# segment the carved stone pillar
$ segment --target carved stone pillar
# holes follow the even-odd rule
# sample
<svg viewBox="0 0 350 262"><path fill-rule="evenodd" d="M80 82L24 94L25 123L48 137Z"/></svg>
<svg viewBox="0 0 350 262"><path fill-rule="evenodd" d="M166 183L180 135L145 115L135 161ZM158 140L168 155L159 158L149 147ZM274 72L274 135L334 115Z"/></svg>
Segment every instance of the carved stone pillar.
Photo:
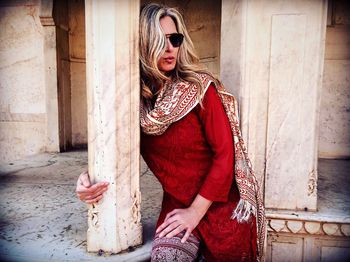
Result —
<svg viewBox="0 0 350 262"><path fill-rule="evenodd" d="M88 114L88 142L89 172L93 182L102 181L110 182L109 189L100 203L89 206L89 226L87 234L88 251L94 252L100 250L116 253L142 243L142 230L140 220L139 162L139 77L138 42L139 0L121 0L117 1L105 0L98 1L86 0L85 5L86 9L86 47Z"/></svg>
<svg viewBox="0 0 350 262"><path fill-rule="evenodd" d="M341 261L350 254L349 235L350 222L346 213L328 207L334 205L331 192L326 192L327 185L320 184L321 196L317 204L318 162L318 152L320 96L322 84L327 14L327 0L314 0L276 1L222 0L221 55L221 78L227 88L239 98L242 131L254 169L263 187L268 224L267 261L326 261L327 259ZM324 199L328 199L333 204L328 204ZM346 200L339 197L339 202Z"/></svg>
<svg viewBox="0 0 350 262"><path fill-rule="evenodd" d="M317 154L319 95L322 82L325 36L327 1L250 1L240 0L234 1L222 0L221 55L221 73L224 84L238 97L241 105L241 125L251 159L258 178L264 186L266 207L274 209L305 210L316 210L317 190Z"/></svg>

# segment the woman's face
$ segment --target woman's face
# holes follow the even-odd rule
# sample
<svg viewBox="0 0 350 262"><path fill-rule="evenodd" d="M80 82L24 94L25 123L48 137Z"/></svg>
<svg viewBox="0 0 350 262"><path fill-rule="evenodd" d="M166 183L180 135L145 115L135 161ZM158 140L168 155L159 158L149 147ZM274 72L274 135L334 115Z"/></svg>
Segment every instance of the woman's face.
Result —
<svg viewBox="0 0 350 262"><path fill-rule="evenodd" d="M176 25L175 24L171 17L167 16L164 17L160 19L160 24L165 35L167 36L166 41L166 45L165 52L160 58L157 63L158 69L162 72L166 74L166 73L171 71L175 68L177 60L177 58L179 47L174 47L171 43L168 37L168 35L172 34L173 33L177 33Z"/></svg>

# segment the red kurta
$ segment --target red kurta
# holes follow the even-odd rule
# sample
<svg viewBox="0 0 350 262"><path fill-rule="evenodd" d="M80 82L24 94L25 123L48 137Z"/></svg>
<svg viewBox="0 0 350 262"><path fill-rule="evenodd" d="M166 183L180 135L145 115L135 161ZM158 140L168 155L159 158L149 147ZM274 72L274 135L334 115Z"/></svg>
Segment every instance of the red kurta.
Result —
<svg viewBox="0 0 350 262"><path fill-rule="evenodd" d="M207 199L214 201L201 221L193 232L202 244L202 251L207 261L256 261L256 228L255 219L252 215L249 223L240 224L235 220L230 219L231 215L239 200L239 195L237 187L233 180L233 164L234 158L232 134L228 120L222 104L214 86L211 84L206 93L202 102L204 109L199 104L184 117L168 127L165 133L159 136L148 135L144 133L141 134L141 153L148 166L158 179L163 187L164 193L161 212L157 223L157 227L163 222L167 213L177 208L184 208L189 207L198 193Z"/></svg>

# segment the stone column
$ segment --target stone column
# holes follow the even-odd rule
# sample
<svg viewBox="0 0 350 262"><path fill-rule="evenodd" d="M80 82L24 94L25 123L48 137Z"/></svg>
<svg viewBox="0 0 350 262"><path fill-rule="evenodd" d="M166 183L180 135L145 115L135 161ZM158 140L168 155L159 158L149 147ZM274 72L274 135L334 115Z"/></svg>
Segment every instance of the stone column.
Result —
<svg viewBox="0 0 350 262"><path fill-rule="evenodd" d="M99 1L85 0L86 31L86 48L88 116L88 142L89 172L93 182L106 181L110 182L109 189L100 203L89 206L89 211L87 239L88 251L95 252L99 250L116 253L142 243L142 230L140 220L139 162L139 75L138 44L139 0L103 0Z"/></svg>
<svg viewBox="0 0 350 262"><path fill-rule="evenodd" d="M280 0L272 1L222 0L221 54L221 72L222 80L229 90L238 96L241 107L241 126L251 159L258 178L264 186L266 207L273 209L306 210L316 210L317 190L317 154L319 95L322 82L326 21L327 1L310 0L306 1L286 1Z"/></svg>
<svg viewBox="0 0 350 262"><path fill-rule="evenodd" d="M322 83L327 13L327 1L315 0L275 1L263 0L258 1L240 0L222 0L221 55L221 77L226 87L238 97L240 104L241 128L254 169L263 187L268 229L266 261L316 261L327 260L327 257L336 258L343 257L349 245L347 241L349 224L346 218L340 218L331 213L308 212L317 210L317 163L320 98Z"/></svg>
<svg viewBox="0 0 350 262"><path fill-rule="evenodd" d="M55 25L53 17L53 1L42 0L40 3L40 21L43 27L44 37L44 55L46 96L46 142L46 151L51 152L59 152L59 138L58 115L58 105L57 82L57 69L56 46L56 32Z"/></svg>

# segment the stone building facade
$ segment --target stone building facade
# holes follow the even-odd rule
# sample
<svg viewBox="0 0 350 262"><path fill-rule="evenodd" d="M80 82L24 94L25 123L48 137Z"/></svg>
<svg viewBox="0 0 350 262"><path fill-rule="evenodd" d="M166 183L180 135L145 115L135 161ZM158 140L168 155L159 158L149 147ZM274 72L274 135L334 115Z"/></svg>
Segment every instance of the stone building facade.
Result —
<svg viewBox="0 0 350 262"><path fill-rule="evenodd" d="M339 261L350 256L350 215L347 190L342 188L350 183L347 174L350 169L338 170L339 166L347 167L350 154L350 90L349 86L350 56L350 5L345 1L309 0L305 1L259 0L204 0L200 1L160 0L155 1L178 7L183 14L202 63L221 79L225 85L239 100L242 130L254 168L262 185L269 224L268 225L267 261ZM18 0L0 2L0 162L6 162L41 152L56 152L89 146L89 169L95 180L110 179L114 185L104 204L91 207L88 240L89 251L101 249L117 252L141 241L139 177L139 143L138 110L139 86L137 49L138 33L138 17L140 5L151 1L123 0L110 1L76 0L72 1ZM101 241L107 228L114 228L115 234L109 235L109 241ZM118 218L111 221L111 214Z"/></svg>

